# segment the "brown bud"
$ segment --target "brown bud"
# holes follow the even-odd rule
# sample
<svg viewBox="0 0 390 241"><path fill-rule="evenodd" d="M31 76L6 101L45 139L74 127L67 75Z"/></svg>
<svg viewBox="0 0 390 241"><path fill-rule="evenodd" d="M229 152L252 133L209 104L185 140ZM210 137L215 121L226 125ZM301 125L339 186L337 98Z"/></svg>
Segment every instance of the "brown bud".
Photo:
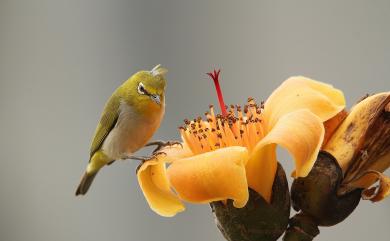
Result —
<svg viewBox="0 0 390 241"><path fill-rule="evenodd" d="M239 209L234 207L231 200L230 200L225 204L221 202L215 202L211 203L211 207L216 218L216 222L219 229L224 236L229 241L270 241L277 240L283 233L287 227L290 211L290 200L287 179L284 171L279 163L272 190L271 204L267 203L258 193L250 189L249 191L250 195L249 200L245 207Z"/></svg>
<svg viewBox="0 0 390 241"><path fill-rule="evenodd" d="M325 152L320 152L313 168L307 176L303 178L298 178L292 183L291 194L293 208L297 211L301 210L305 214L311 216L318 226L332 226L342 221L349 216L359 203L361 195L361 189L357 189L347 194L341 196L337 195L337 191L342 181L343 176L342 171L334 158L329 154Z"/></svg>

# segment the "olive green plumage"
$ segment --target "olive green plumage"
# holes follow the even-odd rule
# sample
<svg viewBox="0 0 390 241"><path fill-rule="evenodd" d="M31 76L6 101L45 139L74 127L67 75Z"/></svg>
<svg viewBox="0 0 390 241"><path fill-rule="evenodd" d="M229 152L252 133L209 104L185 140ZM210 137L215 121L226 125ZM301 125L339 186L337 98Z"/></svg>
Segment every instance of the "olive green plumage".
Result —
<svg viewBox="0 0 390 241"><path fill-rule="evenodd" d="M104 108L104 110L97 126L95 132L91 145L90 150L90 159L91 159L94 153L99 150L103 142L109 133L114 127L117 121L119 114L119 107L120 103L118 98L112 97L117 93L114 93L109 99Z"/></svg>
<svg viewBox="0 0 390 241"><path fill-rule="evenodd" d="M119 159L126 159L139 149L143 147L152 136L159 126L165 110L165 92L166 82L164 75L167 71L158 65L150 71L140 71L133 75L120 86L114 92L108 100L104 108L91 143L89 163L80 183L76 191L76 195L85 194L88 190L93 180L97 173L102 167Z"/></svg>

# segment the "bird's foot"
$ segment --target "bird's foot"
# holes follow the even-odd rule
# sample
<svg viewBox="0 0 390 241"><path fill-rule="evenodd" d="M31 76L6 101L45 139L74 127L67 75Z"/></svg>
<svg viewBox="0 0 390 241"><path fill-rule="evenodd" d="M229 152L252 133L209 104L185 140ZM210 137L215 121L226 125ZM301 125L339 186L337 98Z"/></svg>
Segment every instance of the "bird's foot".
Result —
<svg viewBox="0 0 390 241"><path fill-rule="evenodd" d="M183 147L182 143L181 143L177 141L153 141L148 143L144 146L157 146L153 151L153 153L156 153L164 147L168 146L181 145L179 146Z"/></svg>
<svg viewBox="0 0 390 241"><path fill-rule="evenodd" d="M144 163L153 159L153 158L157 158L160 155L168 155L164 152L160 152L158 151L156 152L152 152L154 153L150 156L141 156L143 157L131 156L127 158L129 159L138 160L142 161L141 162L137 168L136 171L137 174L140 168Z"/></svg>

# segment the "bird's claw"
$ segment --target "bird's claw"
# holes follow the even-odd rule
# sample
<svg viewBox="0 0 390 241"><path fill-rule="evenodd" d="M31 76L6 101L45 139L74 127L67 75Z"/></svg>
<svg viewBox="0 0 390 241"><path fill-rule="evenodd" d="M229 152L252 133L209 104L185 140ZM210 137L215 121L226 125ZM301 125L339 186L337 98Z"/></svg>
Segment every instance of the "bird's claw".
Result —
<svg viewBox="0 0 390 241"><path fill-rule="evenodd" d="M156 153L164 147L168 146L181 145L179 146L183 147L182 143L181 143L177 141L152 141L154 142L150 142L145 145L146 146L157 146L153 151L153 153Z"/></svg>
<svg viewBox="0 0 390 241"><path fill-rule="evenodd" d="M166 156L167 154L165 152L161 151L156 151L158 152L153 152L153 156L152 154L153 157L158 157L156 156L162 155Z"/></svg>
<svg viewBox="0 0 390 241"><path fill-rule="evenodd" d="M140 160L141 162L136 169L136 174L137 174L141 166L146 162L154 158L156 158L160 155L162 155L166 156L167 154L165 152L160 151L156 152L152 152L154 153L150 156L148 157L135 157L133 156L128 159Z"/></svg>
<svg viewBox="0 0 390 241"><path fill-rule="evenodd" d="M182 145L180 142L174 141L166 141L168 142L160 141L154 141L146 144L145 146L157 146L153 151L151 156L138 157L132 156L128 157L128 159L139 160L141 161L140 165L137 167L136 172L137 173L142 165L146 162L154 158L156 158L160 155L164 155L164 156L168 155L164 152L159 150L161 150L164 147L168 146L179 145L182 147Z"/></svg>

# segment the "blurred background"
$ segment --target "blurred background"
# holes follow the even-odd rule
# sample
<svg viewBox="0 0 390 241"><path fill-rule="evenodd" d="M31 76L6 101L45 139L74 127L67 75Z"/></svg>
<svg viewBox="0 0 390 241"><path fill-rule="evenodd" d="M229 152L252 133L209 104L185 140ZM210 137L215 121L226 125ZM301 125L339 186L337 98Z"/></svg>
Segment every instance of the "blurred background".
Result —
<svg viewBox="0 0 390 241"><path fill-rule="evenodd" d="M222 87L227 103L243 104L249 95L263 101L286 78L293 75L303 75L332 84L343 90L350 106L364 94L390 90L390 1L240 1L146 1L103 1L99 0L37 1L0 0L0 165L0 240L59 241L79 240L92 241L108 240L119 241L124 240L145 241L150 240L223 241L207 205L187 205L187 210L173 218L162 218L150 210L138 186L135 173L138 163L129 161L116 163L100 173L90 191L85 197L75 197L74 192L88 161L90 140L105 102L115 88L136 71L151 68L160 63L168 69L167 109L164 121L153 139L179 139L177 128L184 118L193 118L207 110L209 103L218 103L212 84L205 73L215 68L222 68ZM390 198L377 204L362 201L355 212L344 222L334 227L322 228L317 240L388 240L390 235ZM279 157L289 174L292 169L292 159L282 150Z"/></svg>

